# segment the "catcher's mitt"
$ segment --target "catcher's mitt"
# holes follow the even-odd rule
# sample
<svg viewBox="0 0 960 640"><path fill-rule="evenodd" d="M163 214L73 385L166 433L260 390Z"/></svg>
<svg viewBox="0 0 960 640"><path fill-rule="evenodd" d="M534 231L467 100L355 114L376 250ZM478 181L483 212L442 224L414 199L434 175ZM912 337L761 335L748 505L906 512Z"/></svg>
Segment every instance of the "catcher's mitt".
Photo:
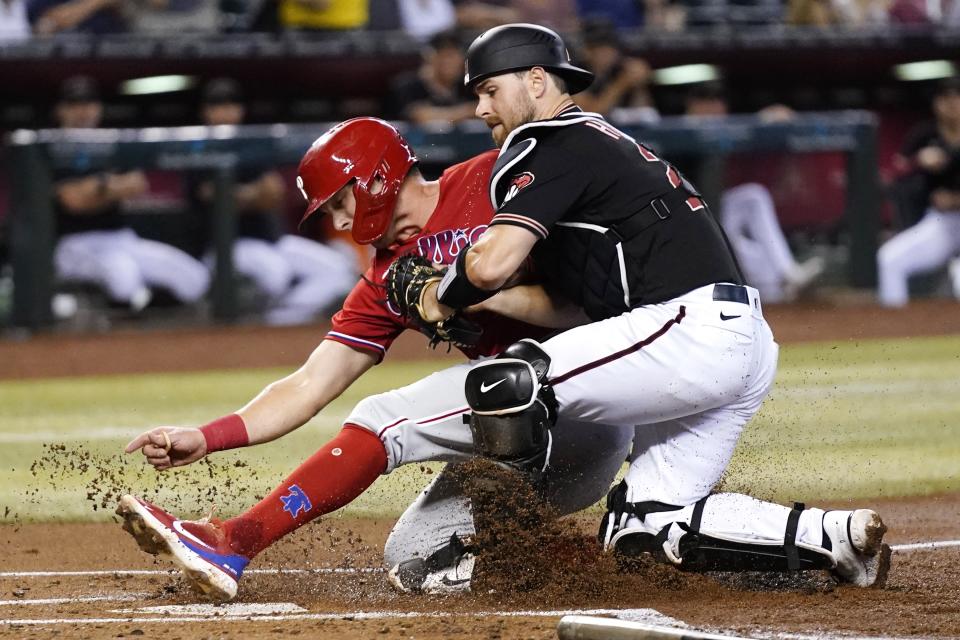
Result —
<svg viewBox="0 0 960 640"><path fill-rule="evenodd" d="M429 322L424 319L421 299L427 285L442 279L444 271L436 268L424 257L414 254L407 254L396 259L389 267L384 277L387 296L390 305L430 339L430 345L435 347L441 341L453 346L468 347L476 345L482 333L480 326L464 317L459 311L447 318L438 322Z"/></svg>

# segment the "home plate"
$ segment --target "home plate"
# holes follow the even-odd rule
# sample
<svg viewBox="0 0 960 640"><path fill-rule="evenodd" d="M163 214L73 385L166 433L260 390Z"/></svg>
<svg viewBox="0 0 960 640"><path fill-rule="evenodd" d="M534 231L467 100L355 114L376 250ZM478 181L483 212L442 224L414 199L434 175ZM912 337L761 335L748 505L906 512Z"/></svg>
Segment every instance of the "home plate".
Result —
<svg viewBox="0 0 960 640"><path fill-rule="evenodd" d="M684 628L679 629L668 626L610 618L579 615L568 615L561 619L557 628L558 640L748 640L744 638L725 635L710 634Z"/></svg>
<svg viewBox="0 0 960 640"><path fill-rule="evenodd" d="M284 614L306 613L307 610L293 603L233 603L224 605L202 604L174 605L143 607L134 609L113 610L112 613L160 614L174 616L194 616L237 617L264 616Z"/></svg>

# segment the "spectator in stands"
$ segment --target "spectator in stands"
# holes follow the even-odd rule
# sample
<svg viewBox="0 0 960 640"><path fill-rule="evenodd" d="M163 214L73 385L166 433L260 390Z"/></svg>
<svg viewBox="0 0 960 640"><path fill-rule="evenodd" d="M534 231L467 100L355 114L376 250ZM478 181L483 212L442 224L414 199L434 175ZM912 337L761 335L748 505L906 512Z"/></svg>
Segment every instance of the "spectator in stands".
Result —
<svg viewBox="0 0 960 640"><path fill-rule="evenodd" d="M759 290L764 301L774 303L791 301L814 282L824 269L822 257L814 256L801 263L796 261L783 234L769 190L759 183L747 183L730 188L722 194L719 217L748 283ZM686 116L692 118L714 118L728 116L729 110L725 89L722 83L714 81L696 85L688 92L686 103ZM781 121L792 116L792 111L782 105L774 105L756 114L765 121Z"/></svg>
<svg viewBox="0 0 960 640"><path fill-rule="evenodd" d="M31 35L31 27L27 12L27 0L0 0L0 43L4 43L27 40Z"/></svg>
<svg viewBox="0 0 960 640"><path fill-rule="evenodd" d="M897 307L906 305L909 299L908 281L911 276L931 272L944 267L960 252L960 75L942 81L937 85L932 103L934 122L923 125L910 135L896 162L902 173L915 176L919 181L925 201L925 213L918 223L896 235L881 246L878 255L879 302L884 306ZM953 262L950 271L955 296L960 300L960 264Z"/></svg>
<svg viewBox="0 0 960 640"><path fill-rule="evenodd" d="M458 122L474 118L475 99L463 84L464 57L461 40L455 31L446 31L431 37L430 44L422 49L422 62L418 70L399 75L391 85L388 110L392 116L420 124L437 121L448 122Z"/></svg>
<svg viewBox="0 0 960 640"><path fill-rule="evenodd" d="M941 16L941 7L940 3L929 3L924 0L893 0L888 3L889 7L887 12L890 22L901 24L926 24L932 22L938 21ZM930 12L936 6L936 13ZM887 3L884 3L884 8L886 8Z"/></svg>
<svg viewBox="0 0 960 640"><path fill-rule="evenodd" d="M668 0L577 0L578 10L581 20L590 21L600 20L608 22L620 30L629 30L643 27L660 31L681 31L685 26L687 6L694 4L693 0L685 0L681 2L672 2Z"/></svg>
<svg viewBox="0 0 960 640"><path fill-rule="evenodd" d="M365 28L369 20L369 0L279 0L279 24L284 29L341 32Z"/></svg>
<svg viewBox="0 0 960 640"><path fill-rule="evenodd" d="M888 0L789 0L786 19L788 24L803 26L814 26L823 27L836 25L853 26L884 25L890 21L890 10L897 0L892 3ZM907 3L916 4L913 0L906 0L903 11L910 13Z"/></svg>
<svg viewBox="0 0 960 640"><path fill-rule="evenodd" d="M270 324L279 325L308 323L326 311L336 308L356 282L358 275L356 255L352 248L336 249L302 237L285 233L282 208L286 189L283 178L273 167L252 167L243 164L238 170L235 200L238 215L237 238L233 247L233 258L236 271L252 281L269 299L265 319ZM239 85L229 78L212 79L203 89L201 110L204 123L209 126L238 125L244 121L245 107ZM194 174L190 179L189 192L195 208L206 224L205 237L211 242L209 206L213 199L213 184L205 175ZM207 262L213 264L212 247L208 247Z"/></svg>
<svg viewBox="0 0 960 640"><path fill-rule="evenodd" d="M579 29L579 16L575 0L458 0L454 0L457 14L457 23L461 28L473 30L483 30L506 23L530 23L542 25L561 32L573 33Z"/></svg>
<svg viewBox="0 0 960 640"><path fill-rule="evenodd" d="M27 0L28 18L36 35L47 36L63 33L84 33L97 35L122 32L126 30L126 24L121 9L123 0Z"/></svg>
<svg viewBox="0 0 960 640"><path fill-rule="evenodd" d="M220 24L219 0L126 0L126 8L131 32L156 35L187 33L211 33L219 30Z"/></svg>
<svg viewBox="0 0 960 640"><path fill-rule="evenodd" d="M686 26L695 27L723 25L740 26L778 24L782 23L784 15L784 7L781 0L684 0L685 22ZM801 0L800 1L816 2L819 0ZM842 3L847 0L835 0ZM831 0L822 0L826 3Z"/></svg>
<svg viewBox="0 0 960 640"><path fill-rule="evenodd" d="M456 11L451 0L393 0L397 2L402 29L412 37L421 42L426 42L439 33L453 29L456 25Z"/></svg>
<svg viewBox="0 0 960 640"><path fill-rule="evenodd" d="M646 5L649 0L577 0L578 13L584 21L605 21L619 29L634 29L643 26Z"/></svg>
<svg viewBox="0 0 960 640"><path fill-rule="evenodd" d="M91 158L78 154L73 167L55 173L55 204L58 238L54 254L56 273L62 281L96 284L104 289L111 301L137 312L145 308L152 298L151 287L163 287L181 302L191 303L201 299L209 286L209 275L205 267L186 253L170 245L142 238L125 225L120 208L122 202L145 194L150 186L140 170L122 172L93 168ZM73 77L63 83L55 114L61 127L66 129L99 127L102 114L102 105L96 83L88 77Z"/></svg>
<svg viewBox="0 0 960 640"><path fill-rule="evenodd" d="M627 56L624 52L619 36L613 24L606 20L593 20L585 23L582 33L584 60L587 66L595 75L593 83L584 91L576 95L575 100L584 110L609 115L618 120L654 122L659 118L649 91L652 70L645 60Z"/></svg>

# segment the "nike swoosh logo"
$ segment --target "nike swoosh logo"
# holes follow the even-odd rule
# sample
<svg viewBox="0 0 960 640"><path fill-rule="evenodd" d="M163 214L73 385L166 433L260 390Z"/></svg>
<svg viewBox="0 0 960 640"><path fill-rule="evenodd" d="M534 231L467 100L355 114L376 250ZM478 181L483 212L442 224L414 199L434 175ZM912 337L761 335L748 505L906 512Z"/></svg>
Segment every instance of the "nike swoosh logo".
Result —
<svg viewBox="0 0 960 640"><path fill-rule="evenodd" d="M733 319L743 317L740 315L726 315L722 312L720 312L720 320L725 321Z"/></svg>
<svg viewBox="0 0 960 640"><path fill-rule="evenodd" d="M172 525L176 532L189 539L200 547L211 551L216 553L216 549L201 540L182 527L181 521L177 520L174 520Z"/></svg>
<svg viewBox="0 0 960 640"><path fill-rule="evenodd" d="M470 582L470 578L461 579L457 580L452 580L446 576L442 576L440 580L441 583L447 586L454 586Z"/></svg>
<svg viewBox="0 0 960 640"><path fill-rule="evenodd" d="M494 383L489 385L489 386L484 383L481 384L480 389L481 393L485 393L499 385L508 379L504 378Z"/></svg>

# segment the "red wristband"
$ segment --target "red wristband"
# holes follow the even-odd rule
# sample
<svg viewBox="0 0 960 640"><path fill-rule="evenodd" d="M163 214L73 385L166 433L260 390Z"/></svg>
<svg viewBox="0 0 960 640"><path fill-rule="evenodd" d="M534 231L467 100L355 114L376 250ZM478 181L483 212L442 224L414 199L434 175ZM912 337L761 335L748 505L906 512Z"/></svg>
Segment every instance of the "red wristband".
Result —
<svg viewBox="0 0 960 640"><path fill-rule="evenodd" d="M207 453L248 446L249 438L243 419L237 414L231 414L204 425L200 429L206 439Z"/></svg>

